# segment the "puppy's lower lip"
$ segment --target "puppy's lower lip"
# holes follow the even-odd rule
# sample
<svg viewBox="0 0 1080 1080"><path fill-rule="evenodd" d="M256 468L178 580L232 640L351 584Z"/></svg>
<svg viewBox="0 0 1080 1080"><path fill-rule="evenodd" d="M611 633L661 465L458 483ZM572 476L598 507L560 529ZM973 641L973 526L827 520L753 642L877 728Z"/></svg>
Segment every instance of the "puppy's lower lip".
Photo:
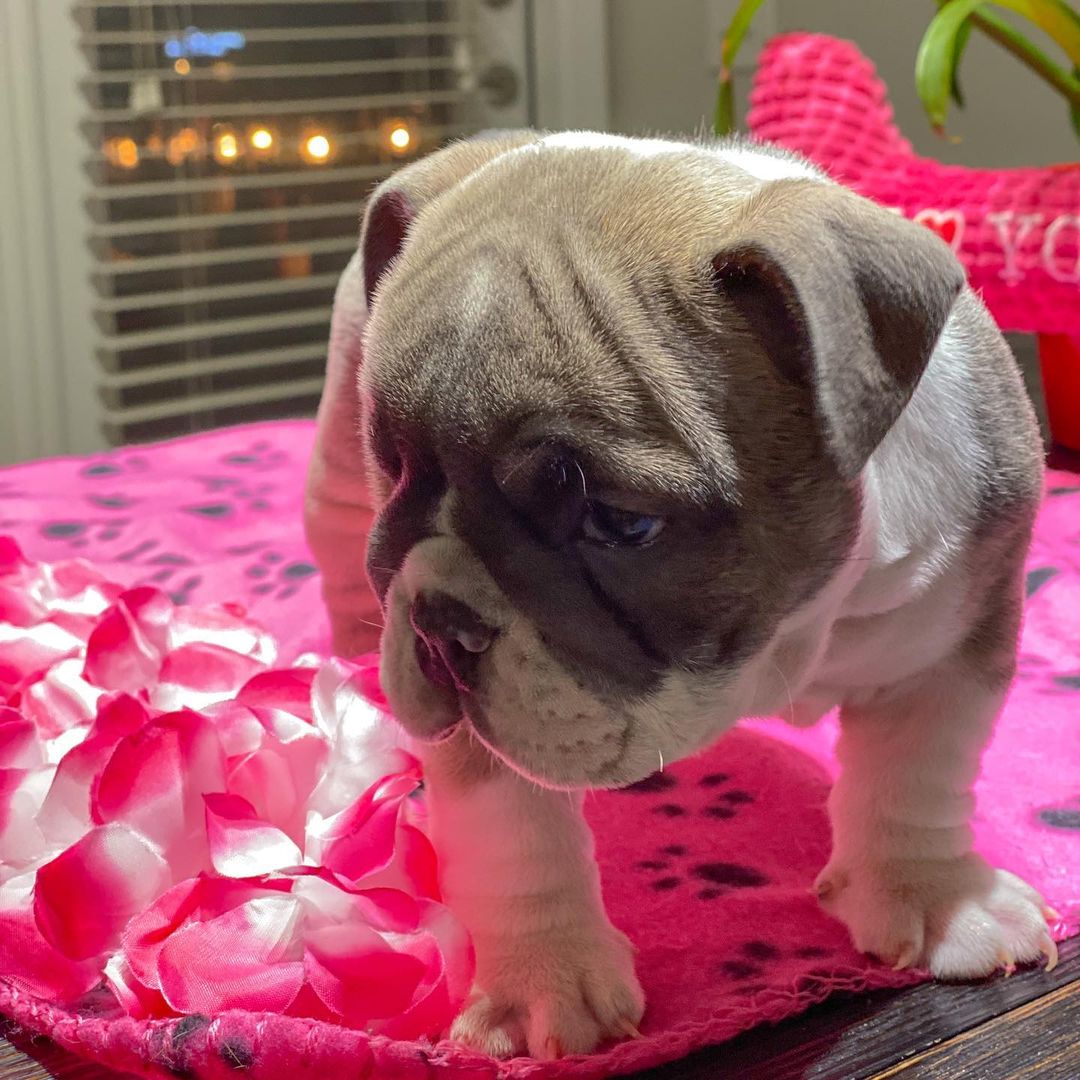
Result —
<svg viewBox="0 0 1080 1080"><path fill-rule="evenodd" d="M425 742L432 745L443 743L452 737L458 731L463 721L460 717L458 720L452 723L432 737L422 740Z"/></svg>
<svg viewBox="0 0 1080 1080"><path fill-rule="evenodd" d="M483 711L476 702L468 699L462 699L463 719L488 746L493 749L494 734Z"/></svg>

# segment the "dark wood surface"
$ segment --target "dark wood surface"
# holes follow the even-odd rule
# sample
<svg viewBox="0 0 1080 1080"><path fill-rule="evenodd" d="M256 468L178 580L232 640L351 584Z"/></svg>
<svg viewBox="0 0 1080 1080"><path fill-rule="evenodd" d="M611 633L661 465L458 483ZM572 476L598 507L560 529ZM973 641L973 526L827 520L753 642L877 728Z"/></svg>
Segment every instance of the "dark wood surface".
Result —
<svg viewBox="0 0 1080 1080"><path fill-rule="evenodd" d="M886 991L854 996L840 994L806 1013L777 1025L759 1027L717 1048L708 1048L682 1061L637 1075L639 1080L882 1080L892 1076L904 1080L1080 1080L1080 937L1062 944L1060 962L1055 971L1029 970L975 984L927 984L901 991ZM8 1029L0 1040L0 1076L5 1080L103 1080L121 1075L82 1062L47 1041Z"/></svg>
<svg viewBox="0 0 1080 1080"><path fill-rule="evenodd" d="M1051 973L1035 969L974 984L926 984L902 991L881 991L856 996L838 995L801 1016L774 1026L757 1028L717 1048L705 1050L679 1062L640 1074L639 1080L868 1080L897 1075L905 1078L961 1075L973 1080L1009 1080L1022 1075L1045 1080L1080 1080L1080 938L1073 938L1061 945L1059 966ZM936 1065L918 1065L919 1061L943 1063L950 1054L984 1054L984 1064L970 1072L935 1072ZM1040 1039L1018 1035L1021 1022L1040 1024ZM1017 1041L1017 1053L998 1062L996 1048ZM901 1068L930 1068L928 1072L903 1072ZM1025 1011L1044 1005L1040 1012L1029 1017ZM1028 1071L1017 1071L1021 1059ZM1051 1061L1053 1046L1059 1056Z"/></svg>
<svg viewBox="0 0 1080 1080"><path fill-rule="evenodd" d="M1013 1078L1036 1077L1046 1080L1076 1080L1080 1073L1080 986L1075 982L957 1038L881 1074L879 1078L898 1077L902 1080L957 1080L961 1078L1000 1076Z"/></svg>

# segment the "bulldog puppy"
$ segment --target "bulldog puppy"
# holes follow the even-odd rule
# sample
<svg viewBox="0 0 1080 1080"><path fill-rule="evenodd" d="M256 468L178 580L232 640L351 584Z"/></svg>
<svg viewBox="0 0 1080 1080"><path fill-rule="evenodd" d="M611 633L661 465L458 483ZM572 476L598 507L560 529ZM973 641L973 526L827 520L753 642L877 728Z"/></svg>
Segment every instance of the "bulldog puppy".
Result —
<svg viewBox="0 0 1080 1080"><path fill-rule="evenodd" d="M1041 451L1034 418L1010 351L946 245L930 232L845 190L796 157L747 143L687 144L579 133L543 136L525 131L461 142L398 172L368 202L359 251L339 286L327 384L308 492L307 524L340 652L366 644L379 610L369 603L362 558L384 617L381 679L396 716L421 746L445 897L475 938L477 988L451 1035L494 1055L578 1053L633 1030L644 1010L629 942L605 917L582 791L625 785L707 745L741 717L780 714L802 725L840 706L842 774L830 798L834 852L815 885L824 907L846 923L856 947L899 967L922 965L941 978L969 978L1053 954L1040 895L972 852L973 781L1015 666L1024 556L1041 487Z"/></svg>

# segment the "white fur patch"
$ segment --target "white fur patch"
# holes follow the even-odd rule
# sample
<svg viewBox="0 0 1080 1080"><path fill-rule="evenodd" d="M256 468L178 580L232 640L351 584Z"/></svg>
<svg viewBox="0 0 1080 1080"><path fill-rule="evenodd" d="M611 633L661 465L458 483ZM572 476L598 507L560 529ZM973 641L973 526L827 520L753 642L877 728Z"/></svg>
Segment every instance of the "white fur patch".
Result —
<svg viewBox="0 0 1080 1080"><path fill-rule="evenodd" d="M731 146L717 151L718 156L762 181L770 181L795 178L812 179L822 179L821 173L807 162L785 154L753 149L746 146Z"/></svg>
<svg viewBox="0 0 1080 1080"><path fill-rule="evenodd" d="M543 147L573 149L621 149L636 156L646 158L663 154L684 153L691 148L687 144L668 140L631 138L613 134L584 131L571 131L545 136L538 145Z"/></svg>

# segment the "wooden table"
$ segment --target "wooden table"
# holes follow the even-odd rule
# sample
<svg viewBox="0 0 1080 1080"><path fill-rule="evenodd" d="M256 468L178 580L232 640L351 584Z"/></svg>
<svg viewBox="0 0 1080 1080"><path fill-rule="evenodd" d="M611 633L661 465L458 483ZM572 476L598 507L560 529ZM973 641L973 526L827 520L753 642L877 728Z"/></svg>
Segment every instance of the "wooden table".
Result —
<svg viewBox="0 0 1080 1080"><path fill-rule="evenodd" d="M897 992L884 991L855 996L838 995L803 1015L777 1025L757 1028L717 1048L704 1050L682 1061L637 1075L639 1080L883 1080L887 1077L912 1080L1080 1080L1080 937L1061 945L1061 961L1054 973L1032 970L978 984L952 985L928 984ZM5 1080L101 1080L122 1075L84 1063L45 1040L12 1031L9 1024L0 1040L0 1076Z"/></svg>

